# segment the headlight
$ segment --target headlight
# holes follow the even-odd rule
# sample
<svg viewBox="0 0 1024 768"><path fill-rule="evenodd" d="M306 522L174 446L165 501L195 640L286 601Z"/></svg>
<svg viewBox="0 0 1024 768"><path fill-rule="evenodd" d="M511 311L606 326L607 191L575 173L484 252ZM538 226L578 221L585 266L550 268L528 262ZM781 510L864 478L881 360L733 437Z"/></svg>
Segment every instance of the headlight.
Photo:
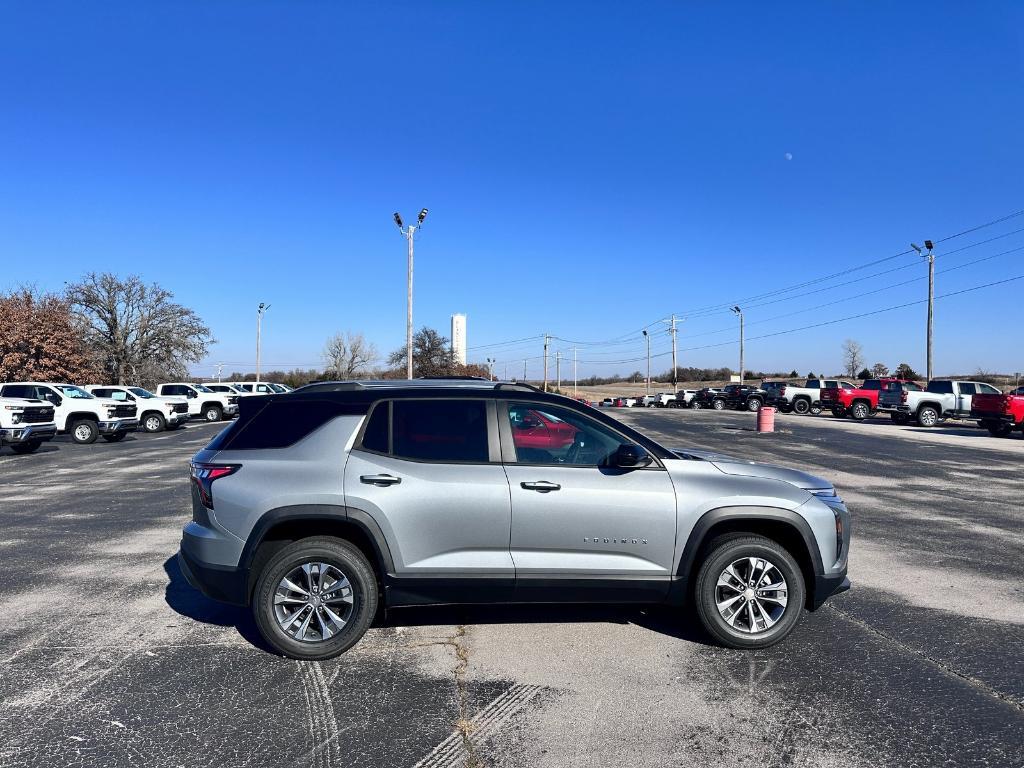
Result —
<svg viewBox="0 0 1024 768"><path fill-rule="evenodd" d="M12 423L17 424L21 423L22 419L22 413L13 413L12 416Z"/></svg>

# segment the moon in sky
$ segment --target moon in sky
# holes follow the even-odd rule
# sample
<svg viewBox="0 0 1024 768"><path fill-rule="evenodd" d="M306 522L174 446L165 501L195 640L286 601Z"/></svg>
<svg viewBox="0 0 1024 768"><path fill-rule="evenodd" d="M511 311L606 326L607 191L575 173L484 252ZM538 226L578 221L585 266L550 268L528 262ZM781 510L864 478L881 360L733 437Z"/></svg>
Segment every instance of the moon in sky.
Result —
<svg viewBox="0 0 1024 768"><path fill-rule="evenodd" d="M792 160L794 158L793 157L792 153L788 152L784 153L784 158L788 161Z"/></svg>

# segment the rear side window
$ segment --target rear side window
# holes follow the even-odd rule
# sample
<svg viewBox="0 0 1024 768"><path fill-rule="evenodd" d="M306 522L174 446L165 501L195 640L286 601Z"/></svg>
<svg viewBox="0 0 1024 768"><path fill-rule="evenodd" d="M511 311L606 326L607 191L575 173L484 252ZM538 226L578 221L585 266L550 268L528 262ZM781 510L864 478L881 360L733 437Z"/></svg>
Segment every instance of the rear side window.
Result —
<svg viewBox="0 0 1024 768"><path fill-rule="evenodd" d="M258 409L250 417L244 412L232 428L223 432L208 448L224 450L250 450L283 448L293 445L338 416L365 413L365 405L327 401L291 400L265 403L254 403L251 407Z"/></svg>
<svg viewBox="0 0 1024 768"><path fill-rule="evenodd" d="M381 453L390 453L390 403L383 402L376 405L369 417L362 439L362 448Z"/></svg>
<svg viewBox="0 0 1024 768"><path fill-rule="evenodd" d="M485 462L489 461L486 404L481 400L397 400L392 402L392 452L395 457L434 462Z"/></svg>
<svg viewBox="0 0 1024 768"><path fill-rule="evenodd" d="M862 389L870 391L881 390L882 386L880 380L867 380L862 384Z"/></svg>
<svg viewBox="0 0 1024 768"><path fill-rule="evenodd" d="M927 391L931 393L946 394L953 394L953 381L930 381L927 386Z"/></svg>
<svg viewBox="0 0 1024 768"><path fill-rule="evenodd" d="M0 395L5 397L33 399L36 397L32 387L24 385L6 385L0 389Z"/></svg>

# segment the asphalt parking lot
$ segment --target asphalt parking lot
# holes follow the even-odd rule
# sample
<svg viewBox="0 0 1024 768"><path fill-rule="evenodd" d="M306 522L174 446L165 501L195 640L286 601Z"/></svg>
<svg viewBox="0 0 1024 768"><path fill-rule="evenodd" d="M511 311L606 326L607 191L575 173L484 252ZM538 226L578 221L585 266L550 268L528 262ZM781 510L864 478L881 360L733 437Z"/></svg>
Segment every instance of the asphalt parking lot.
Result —
<svg viewBox="0 0 1024 768"><path fill-rule="evenodd" d="M850 575L855 587L809 615L783 645L751 654L712 646L677 613L610 607L427 608L396 611L343 658L307 664L277 658L263 650L246 612L207 601L184 582L173 560L181 527L190 515L186 460L214 434L217 425L194 424L176 433L132 436L122 443L76 446L61 438L32 456L0 456L0 766L612 766L1024 766L1024 514L1020 502L1024 439L998 440L970 427L944 426L927 432L876 421L857 423L822 417L779 416L776 434L757 435L752 413L633 409L614 412L672 447L697 447L798 467L832 479L855 515Z"/></svg>

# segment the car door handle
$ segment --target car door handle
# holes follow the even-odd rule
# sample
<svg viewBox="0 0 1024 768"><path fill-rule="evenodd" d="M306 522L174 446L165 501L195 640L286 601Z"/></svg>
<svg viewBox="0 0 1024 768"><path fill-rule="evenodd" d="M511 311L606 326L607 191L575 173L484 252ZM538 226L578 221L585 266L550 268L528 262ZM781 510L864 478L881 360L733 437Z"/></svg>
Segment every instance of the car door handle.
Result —
<svg viewBox="0 0 1024 768"><path fill-rule="evenodd" d="M359 477L362 483L383 487L401 483L401 478L385 474L381 474L377 475L364 475Z"/></svg>
<svg viewBox="0 0 1024 768"><path fill-rule="evenodd" d="M537 481L533 482L521 482L521 487L527 490L531 490L543 493L560 490L561 486L559 484L547 481Z"/></svg>

